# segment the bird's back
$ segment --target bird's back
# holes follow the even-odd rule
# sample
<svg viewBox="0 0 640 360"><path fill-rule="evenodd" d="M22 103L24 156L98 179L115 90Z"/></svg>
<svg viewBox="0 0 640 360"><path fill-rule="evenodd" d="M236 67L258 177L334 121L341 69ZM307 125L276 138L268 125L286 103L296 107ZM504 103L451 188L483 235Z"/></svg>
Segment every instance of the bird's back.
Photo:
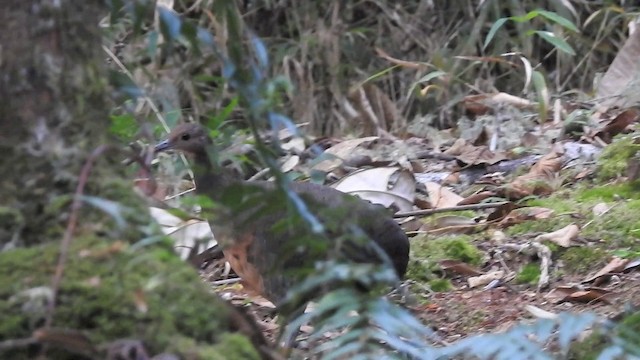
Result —
<svg viewBox="0 0 640 360"><path fill-rule="evenodd" d="M409 243L403 231L382 206L374 205L329 187L310 183L292 183L291 189L301 196L312 213L325 225L326 231L324 235L313 234L296 211L288 211L286 201L271 182L252 182L243 184L242 192L249 193L255 192L255 196L245 196L243 209L235 214L235 219L213 227L217 237L229 237L227 243L233 246L225 246L225 254L234 269L243 279L248 288L263 295L277 305L291 286L304 276L304 270L312 269L315 261L326 259L329 253L351 249L345 257L352 261L378 263L382 261L367 239L360 242L353 240L345 243L337 241L348 237L352 225L356 225L387 254L400 278L404 275L408 263ZM342 249L335 248L342 245Z"/></svg>

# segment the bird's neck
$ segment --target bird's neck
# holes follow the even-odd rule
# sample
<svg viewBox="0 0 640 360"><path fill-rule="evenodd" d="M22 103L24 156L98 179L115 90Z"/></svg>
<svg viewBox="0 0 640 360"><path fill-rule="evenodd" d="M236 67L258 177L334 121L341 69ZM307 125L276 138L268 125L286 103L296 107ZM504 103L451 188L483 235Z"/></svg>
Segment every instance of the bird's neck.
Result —
<svg viewBox="0 0 640 360"><path fill-rule="evenodd" d="M204 150L194 154L194 163L193 165L194 179L196 186L196 192L201 195L206 195L215 201L220 199L226 188L238 181L228 170L219 165L209 157L209 154Z"/></svg>

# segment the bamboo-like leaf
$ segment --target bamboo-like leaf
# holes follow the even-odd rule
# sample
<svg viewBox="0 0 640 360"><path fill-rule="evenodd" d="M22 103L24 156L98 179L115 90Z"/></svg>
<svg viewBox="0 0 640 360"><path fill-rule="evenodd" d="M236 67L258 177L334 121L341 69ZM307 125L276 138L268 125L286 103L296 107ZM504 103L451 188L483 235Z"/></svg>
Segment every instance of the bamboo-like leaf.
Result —
<svg viewBox="0 0 640 360"><path fill-rule="evenodd" d="M491 27L483 45L483 50L487 48L488 45L491 41L495 35L496 33L510 18L500 18Z"/></svg>
<svg viewBox="0 0 640 360"><path fill-rule="evenodd" d="M576 55L575 51L564 39L557 37L554 33L546 31L535 31L534 33L542 38L551 44L556 48L570 55Z"/></svg>

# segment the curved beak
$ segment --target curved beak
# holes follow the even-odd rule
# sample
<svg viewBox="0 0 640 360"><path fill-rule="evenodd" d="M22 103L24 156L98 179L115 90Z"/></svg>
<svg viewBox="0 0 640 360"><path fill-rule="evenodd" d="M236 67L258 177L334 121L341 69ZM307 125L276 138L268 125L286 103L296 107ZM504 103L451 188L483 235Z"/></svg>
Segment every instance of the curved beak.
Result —
<svg viewBox="0 0 640 360"><path fill-rule="evenodd" d="M169 139L166 139L156 144L154 148L154 153L162 152L163 151L170 150L173 146L173 145Z"/></svg>

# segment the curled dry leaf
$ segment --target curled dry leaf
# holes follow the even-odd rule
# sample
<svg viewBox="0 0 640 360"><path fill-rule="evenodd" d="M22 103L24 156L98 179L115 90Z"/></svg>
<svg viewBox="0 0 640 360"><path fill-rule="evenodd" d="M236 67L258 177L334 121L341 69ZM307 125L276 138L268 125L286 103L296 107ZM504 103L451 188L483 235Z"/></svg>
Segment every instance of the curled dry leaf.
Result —
<svg viewBox="0 0 640 360"><path fill-rule="evenodd" d="M610 143L613 137L618 134L624 131L630 125L640 119L640 111L634 108L630 108L617 115L615 118L610 121L599 131L595 133L595 137L602 139L608 143Z"/></svg>
<svg viewBox="0 0 640 360"><path fill-rule="evenodd" d="M373 203L384 205L386 207L394 207L401 211L412 211L414 202L416 181L411 172L402 169L398 167L381 167L356 171L346 176L334 184L333 187L338 190L347 193L358 196Z"/></svg>
<svg viewBox="0 0 640 360"><path fill-rule="evenodd" d="M520 176L515 179L509 184L505 186L504 195L511 199L518 199L532 195L550 195L553 191L552 182L555 178L558 171L561 169L564 162L564 150L563 146L559 144L555 144L551 152L542 157L537 163L533 165L529 173Z"/></svg>
<svg viewBox="0 0 640 360"><path fill-rule="evenodd" d="M489 198L496 197L497 195L495 192L491 191L483 191L469 196L460 201L457 205L464 205L477 204Z"/></svg>
<svg viewBox="0 0 640 360"><path fill-rule="evenodd" d="M565 297L562 301L577 302L583 303L598 302L610 303L608 297L610 293L608 290L600 289L591 289L583 291L577 291L570 294Z"/></svg>
<svg viewBox="0 0 640 360"><path fill-rule="evenodd" d="M616 273L620 273L624 271L626 266L630 260L617 257L614 257L611 261L594 275L584 280L583 283L589 283L593 282L595 287L597 286L612 275Z"/></svg>
<svg viewBox="0 0 640 360"><path fill-rule="evenodd" d="M610 303L609 298L611 292L606 289L594 287L568 286L558 286L551 292L544 297L550 299L556 298L557 303L569 301L570 302L575 302L586 303L600 301L607 303Z"/></svg>
<svg viewBox="0 0 640 360"><path fill-rule="evenodd" d="M572 240L576 239L580 232L580 228L574 224L570 224L563 228L552 232L540 235L536 237L535 241L540 242L545 240L550 241L562 247L566 248L570 246Z"/></svg>
<svg viewBox="0 0 640 360"><path fill-rule="evenodd" d="M487 284L494 280L498 280L504 278L504 271L498 270L486 274L474 277L470 277L468 280L469 288L473 288Z"/></svg>

